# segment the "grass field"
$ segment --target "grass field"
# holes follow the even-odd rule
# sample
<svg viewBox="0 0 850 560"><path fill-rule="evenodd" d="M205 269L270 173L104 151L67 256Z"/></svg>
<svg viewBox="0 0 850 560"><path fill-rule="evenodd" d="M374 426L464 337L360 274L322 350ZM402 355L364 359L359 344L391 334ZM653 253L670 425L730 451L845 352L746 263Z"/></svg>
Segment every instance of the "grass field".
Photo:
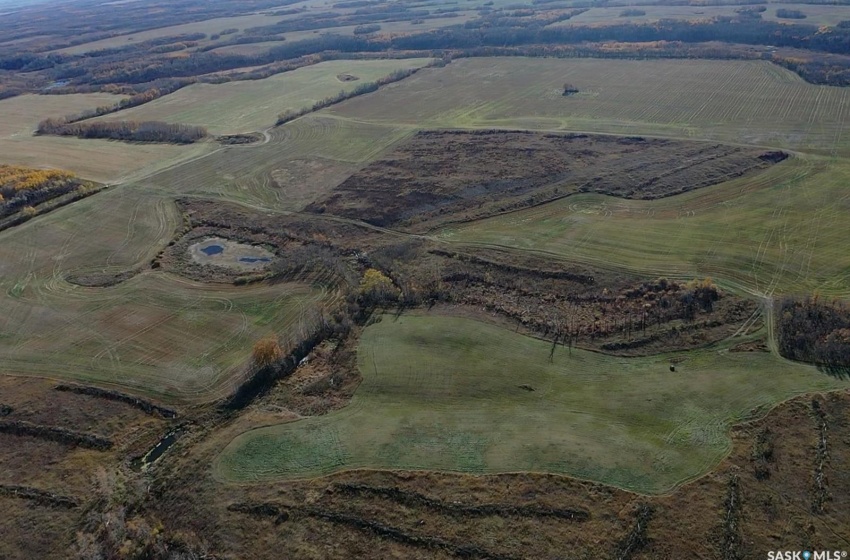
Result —
<svg viewBox="0 0 850 560"><path fill-rule="evenodd" d="M65 137L32 136L40 120L49 117L59 117L104 105L112 105L122 98L108 94L74 94L70 95L26 95L0 101L0 113L3 117L0 121L0 163L16 164L34 167L51 167L73 171L84 178L102 182L108 182L148 167L161 167L210 149L209 145L180 146L172 145L138 145L102 140L87 140Z"/></svg>
<svg viewBox="0 0 850 560"><path fill-rule="evenodd" d="M399 60L349 61L330 61L280 74L261 80L232 82L221 84L195 84L149 103L100 118L104 120L156 120L206 126L211 133L218 134L254 131L270 127L275 123L277 115L287 110L297 110L310 106L317 101L342 91L350 91L364 83L372 82L397 70L420 67L426 64L429 59L404 59ZM359 77L358 81L343 82L336 77L344 72Z"/></svg>
<svg viewBox="0 0 850 560"><path fill-rule="evenodd" d="M236 481L310 477L353 468L423 469L474 472L543 471L573 475L647 493L661 493L714 467L729 450L728 427L755 409L770 407L801 392L825 390L849 386L809 367L788 362L767 353L735 353L714 349L685 353L675 373L668 370L669 355L626 359L577 350L558 349L551 364L548 360L550 344L469 319L407 315L395 320L387 316L365 331L357 359L364 379L349 407L325 416L253 430L239 436L225 448L215 467L220 478Z"/></svg>
<svg viewBox="0 0 850 560"><path fill-rule="evenodd" d="M581 59L482 58L457 60L446 68L426 70L369 98L355 99L329 109L329 114L356 120L427 127L482 128L489 127L600 132L628 135L643 134L764 145L838 155L850 155L850 138L847 134L850 102L846 89L808 84L795 74L767 62L755 61L662 60L632 61ZM562 98L563 82L572 82L581 93Z"/></svg>
<svg viewBox="0 0 850 560"><path fill-rule="evenodd" d="M545 252L568 259L624 268L652 275L711 276L753 293L772 295L776 293L812 293L816 290L827 296L850 297L850 232L844 223L850 204L846 187L850 174L850 166L846 161L807 156L789 160L753 177L734 180L719 186L656 201L632 201L585 193L530 209L460 226L442 232L442 238L454 242L501 245Z"/></svg>
<svg viewBox="0 0 850 560"><path fill-rule="evenodd" d="M146 187L159 189L164 194L172 193L199 196L213 196L261 207L280 210L300 210L307 204L315 200L394 144L413 133L412 128L349 121L314 114L306 116L270 131L272 139L268 144L244 147L227 147L211 157L197 160L158 174L145 181Z"/></svg>
<svg viewBox="0 0 850 560"><path fill-rule="evenodd" d="M140 188L117 187L1 233L0 235L0 373L34 375L118 385L169 399L198 400L213 398L230 389L235 375L248 363L252 343L271 332L284 333L299 322L302 311L325 294L306 286L286 285L235 288L231 286L205 285L160 273L147 272L110 288L84 288L67 283L65 276L71 272L120 272L148 262L173 234L181 220L172 202Z"/></svg>

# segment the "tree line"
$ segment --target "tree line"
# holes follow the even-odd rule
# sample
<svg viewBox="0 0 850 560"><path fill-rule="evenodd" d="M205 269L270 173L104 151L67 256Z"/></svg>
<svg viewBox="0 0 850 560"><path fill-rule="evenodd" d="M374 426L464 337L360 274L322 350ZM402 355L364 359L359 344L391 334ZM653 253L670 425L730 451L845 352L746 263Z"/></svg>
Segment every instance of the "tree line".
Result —
<svg viewBox="0 0 850 560"><path fill-rule="evenodd" d="M61 119L45 119L38 124L37 134L67 136L74 136L87 139L106 139L133 142L189 144L202 139L208 135L207 131L204 127L182 124L176 124L154 121L79 122L69 123Z"/></svg>
<svg viewBox="0 0 850 560"><path fill-rule="evenodd" d="M779 351L784 357L794 360L808 362L831 367L846 368L850 367L850 308L847 304L837 301L824 302L815 296L802 299L786 298L779 303L778 316L778 339Z"/></svg>

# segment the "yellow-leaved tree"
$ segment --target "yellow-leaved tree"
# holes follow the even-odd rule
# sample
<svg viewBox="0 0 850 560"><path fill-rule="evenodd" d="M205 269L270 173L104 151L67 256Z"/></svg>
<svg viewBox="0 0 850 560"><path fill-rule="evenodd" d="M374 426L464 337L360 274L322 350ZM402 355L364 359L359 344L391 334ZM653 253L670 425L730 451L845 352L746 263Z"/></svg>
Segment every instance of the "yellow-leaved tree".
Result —
<svg viewBox="0 0 850 560"><path fill-rule="evenodd" d="M282 351L277 339L274 335L270 335L254 343L252 355L255 365L261 368L268 366L278 361L282 358Z"/></svg>
<svg viewBox="0 0 850 560"><path fill-rule="evenodd" d="M373 304L378 304L397 299L400 291L396 288L391 279L378 270L373 268L368 268L365 272L361 280L359 288L359 294L363 301Z"/></svg>

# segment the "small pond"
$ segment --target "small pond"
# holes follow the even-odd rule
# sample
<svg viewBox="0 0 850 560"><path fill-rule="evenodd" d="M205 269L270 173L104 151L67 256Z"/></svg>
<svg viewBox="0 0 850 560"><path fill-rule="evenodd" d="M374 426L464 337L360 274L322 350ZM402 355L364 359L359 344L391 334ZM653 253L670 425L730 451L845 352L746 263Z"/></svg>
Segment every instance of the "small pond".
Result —
<svg viewBox="0 0 850 560"><path fill-rule="evenodd" d="M273 260L275 255L263 247L241 243L220 237L211 237L198 242L189 247L189 252L193 260L201 264L220 266L245 271L261 269Z"/></svg>
<svg viewBox="0 0 850 560"><path fill-rule="evenodd" d="M210 256L222 253L225 249L220 245L210 245L199 249L208 256Z"/></svg>

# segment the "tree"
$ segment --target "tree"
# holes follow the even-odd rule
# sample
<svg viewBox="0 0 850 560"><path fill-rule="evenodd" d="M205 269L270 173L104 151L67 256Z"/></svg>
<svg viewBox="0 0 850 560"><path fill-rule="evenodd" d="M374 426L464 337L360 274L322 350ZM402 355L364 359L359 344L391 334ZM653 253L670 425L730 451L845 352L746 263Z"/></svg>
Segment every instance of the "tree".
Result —
<svg viewBox="0 0 850 560"><path fill-rule="evenodd" d="M273 364L281 359L283 353L276 337L272 335L270 335L254 343L252 355L255 365L261 368L266 367Z"/></svg>
<svg viewBox="0 0 850 560"><path fill-rule="evenodd" d="M359 293L362 299L368 303L373 303L375 304L398 298L399 291L395 286L391 279L378 270L373 268L368 268L364 274L359 287Z"/></svg>

